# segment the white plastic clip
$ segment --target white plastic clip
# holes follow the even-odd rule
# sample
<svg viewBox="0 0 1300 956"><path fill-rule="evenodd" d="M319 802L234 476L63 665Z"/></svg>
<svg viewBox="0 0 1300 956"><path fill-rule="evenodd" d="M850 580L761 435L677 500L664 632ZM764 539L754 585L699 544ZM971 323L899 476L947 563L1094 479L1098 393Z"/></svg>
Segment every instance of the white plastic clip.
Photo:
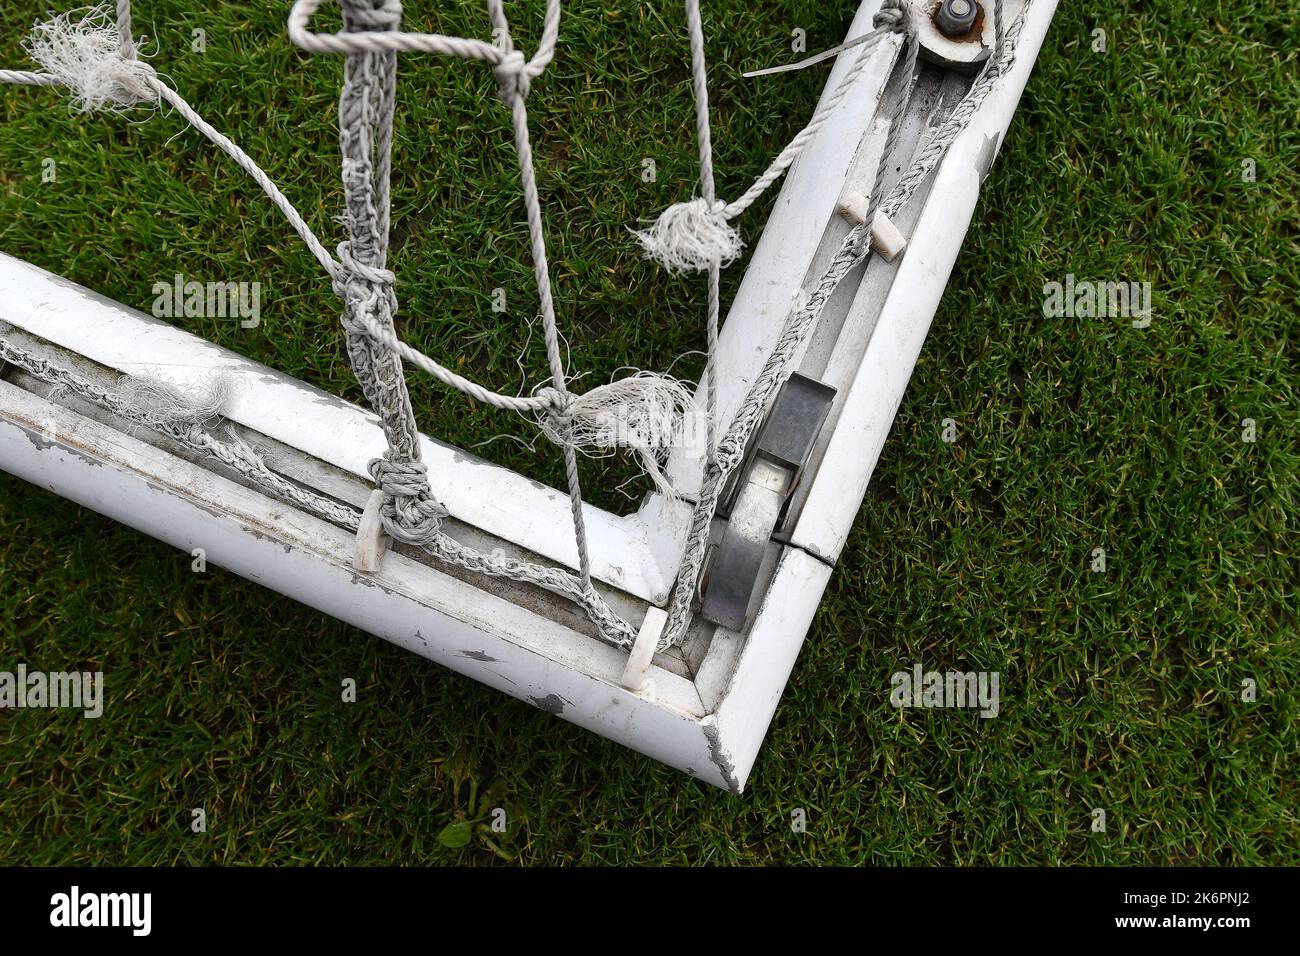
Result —
<svg viewBox="0 0 1300 956"><path fill-rule="evenodd" d="M872 248L888 262L893 262L906 248L907 240L890 220L877 210L872 225ZM869 205L868 197L855 191L846 190L837 202L837 212L852 223L859 225L865 223Z"/></svg>
<svg viewBox="0 0 1300 956"><path fill-rule="evenodd" d="M645 692L653 697L654 692L653 683L647 681L647 675L660 638L667 623L667 613L658 607L651 606L647 610L636 639L631 649L620 684L626 689L633 692Z"/></svg>
<svg viewBox="0 0 1300 956"><path fill-rule="evenodd" d="M384 554L391 544L391 538L384 534L380 511L385 496L381 489L374 489L371 494L360 520L356 537L356 547L352 564L355 569L364 572L373 572L377 570Z"/></svg>

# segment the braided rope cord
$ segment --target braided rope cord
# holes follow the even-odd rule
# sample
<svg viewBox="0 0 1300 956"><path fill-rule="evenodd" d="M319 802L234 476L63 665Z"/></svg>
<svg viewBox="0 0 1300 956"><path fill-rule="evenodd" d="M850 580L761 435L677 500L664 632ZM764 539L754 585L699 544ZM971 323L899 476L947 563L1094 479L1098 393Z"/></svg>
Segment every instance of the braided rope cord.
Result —
<svg viewBox="0 0 1300 956"><path fill-rule="evenodd" d="M205 427L207 421L159 421L112 389L105 388L10 341L0 338L0 359L58 388L65 388L124 419L159 432L195 452L205 454L238 472L253 484L348 531L357 532L361 517L360 510L296 484L270 468L250 446L239 440L222 440ZM589 594L570 574L552 567L510 558L501 554L486 555L466 547L443 534L425 550L438 559L481 574L531 583L587 608L588 615L605 639L627 648L636 634L601 602L588 607Z"/></svg>
<svg viewBox="0 0 1300 956"><path fill-rule="evenodd" d="M193 451L207 454L259 483L262 487L332 522L355 530L360 516L359 512L334 500L311 492L273 472L249 446L241 441L223 441L205 429L206 421L161 421L148 415L137 405L123 398L117 391L103 387L8 340L0 339L0 359L22 369L37 378L73 392L124 419L159 432Z"/></svg>
<svg viewBox="0 0 1300 956"><path fill-rule="evenodd" d="M121 55L127 59L134 59L136 55L136 48L133 37L133 29L131 4L132 0L116 0L116 22L120 38L120 47Z"/></svg>
<svg viewBox="0 0 1300 956"><path fill-rule="evenodd" d="M0 69L0 83L37 86L55 86L60 84L60 80L54 76L37 72Z"/></svg>
<svg viewBox="0 0 1300 956"><path fill-rule="evenodd" d="M383 457L370 462L371 475L385 494L381 515L386 533L406 544L425 545L435 537L447 512L431 493L420 453L418 429L398 356L369 335L366 328L376 326L386 335L393 334L397 304L392 273L386 269L390 218L391 145L395 102L396 52L376 50L347 54L339 106L339 136L348 238L337 250L344 269L335 277L334 289L346 305L341 319L350 363L370 405L380 417L388 446ZM370 0L341 0L345 31L368 32L395 29L400 21L400 4Z"/></svg>

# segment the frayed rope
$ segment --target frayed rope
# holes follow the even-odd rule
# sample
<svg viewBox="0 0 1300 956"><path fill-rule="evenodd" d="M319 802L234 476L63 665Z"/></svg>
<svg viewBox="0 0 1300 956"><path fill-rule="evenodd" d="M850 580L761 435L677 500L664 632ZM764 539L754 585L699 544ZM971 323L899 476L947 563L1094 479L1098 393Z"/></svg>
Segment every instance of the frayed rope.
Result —
<svg viewBox="0 0 1300 956"><path fill-rule="evenodd" d="M649 258L653 258L673 273L705 270L714 265L727 266L739 256L744 246L741 236L730 224L724 213L726 203L718 202L711 205L703 197L668 206L649 229L633 232Z"/></svg>
<svg viewBox="0 0 1300 956"><path fill-rule="evenodd" d="M123 55L121 38L115 21L106 6L80 8L35 25L32 34L24 45L29 56L60 83L74 92L73 105L83 112L105 109L118 112L143 103L157 105L160 97L156 84L156 74L152 66L136 58Z"/></svg>
<svg viewBox="0 0 1300 956"><path fill-rule="evenodd" d="M708 433L705 424L695 418L704 414L696 408L692 391L683 383L669 376L651 372L639 373L592 389L580 395L557 396L557 408L539 417L539 425L548 438L562 446L572 447L587 455L596 455L614 448L627 448L634 453L642 469L653 481L658 491L669 497L677 494L662 467L673 447L699 440Z"/></svg>
<svg viewBox="0 0 1300 956"><path fill-rule="evenodd" d="M165 382L153 378L130 376L124 378L112 394L119 401L129 409L133 420L150 427L206 424L223 413L233 393L233 385L226 376L218 374L211 377L203 385L184 390Z"/></svg>

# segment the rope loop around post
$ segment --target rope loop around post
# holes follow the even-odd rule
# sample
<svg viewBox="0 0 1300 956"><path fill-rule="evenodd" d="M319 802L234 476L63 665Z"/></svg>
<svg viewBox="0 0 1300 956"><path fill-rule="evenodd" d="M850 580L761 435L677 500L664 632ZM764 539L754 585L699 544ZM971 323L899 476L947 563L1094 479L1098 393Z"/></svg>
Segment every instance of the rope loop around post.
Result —
<svg viewBox="0 0 1300 956"><path fill-rule="evenodd" d="M873 17L872 24L877 29L889 29L895 32L905 33L908 25L908 10L906 0L883 0L881 8Z"/></svg>
<svg viewBox="0 0 1300 956"><path fill-rule="evenodd" d="M441 531L441 522L449 512L433 495L428 481L426 464L420 460L396 459L389 450L383 457L374 459L369 464L370 473L377 486L384 494L384 500L380 513L385 532L393 539L403 543L422 547L431 544Z"/></svg>

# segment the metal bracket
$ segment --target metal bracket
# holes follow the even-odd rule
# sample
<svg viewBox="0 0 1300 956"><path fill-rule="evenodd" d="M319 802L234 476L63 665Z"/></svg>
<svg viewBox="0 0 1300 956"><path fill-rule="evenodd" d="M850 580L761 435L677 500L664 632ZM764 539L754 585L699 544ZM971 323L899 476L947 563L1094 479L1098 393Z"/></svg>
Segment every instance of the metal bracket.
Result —
<svg viewBox="0 0 1300 956"><path fill-rule="evenodd" d="M796 372L785 382L743 465L724 497L729 513L727 526L708 568L703 590L702 617L730 630L743 631L767 547L807 463L836 394L836 389Z"/></svg>
<svg viewBox="0 0 1300 956"><path fill-rule="evenodd" d="M946 22L945 9L953 7L952 0L914 0L912 10L912 26L917 32L923 58L943 68L972 76L990 56L994 43L994 26L991 12L993 0L973 0L974 14L971 25L965 33L957 34L945 32L945 27L952 28L953 24ZM1010 5L1006 15L1008 24L1018 11L1016 5Z"/></svg>

